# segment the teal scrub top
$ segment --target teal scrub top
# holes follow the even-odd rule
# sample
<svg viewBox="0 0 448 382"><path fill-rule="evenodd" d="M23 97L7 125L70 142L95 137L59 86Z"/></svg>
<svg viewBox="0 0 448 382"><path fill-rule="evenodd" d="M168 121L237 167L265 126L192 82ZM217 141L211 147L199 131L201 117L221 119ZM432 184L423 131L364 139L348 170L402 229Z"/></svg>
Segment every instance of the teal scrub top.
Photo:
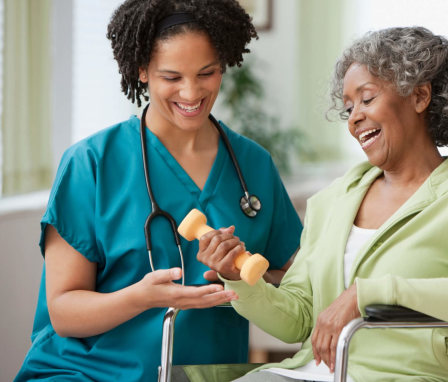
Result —
<svg viewBox="0 0 448 382"><path fill-rule="evenodd" d="M70 147L63 155L42 221L41 250L44 255L44 237L46 224L52 224L66 241L89 260L97 263L97 291L104 293L112 292L136 283L151 271L146 247L143 227L151 208L145 183L140 144L139 119L134 116L128 120L104 130ZM252 253L261 253L268 259L272 268L281 268L298 248L302 226L269 154L257 144L234 132L221 123L235 152L250 192L258 196L262 203L262 209L255 218L245 217L238 204L243 191L224 143L220 140L216 158L202 192L154 134L147 130L148 165L153 192L160 207L170 213L178 224L193 207L206 213L209 225L216 228L236 225L235 233ZM151 309L105 333L87 338L63 338L56 334L49 319L46 300L44 267L32 337L32 345L15 381L45 380L90 381L157 381L157 368L160 364L161 348L162 322L166 308ZM209 308L211 309L181 311L176 318L173 364L241 363L247 361L248 347L248 323L231 308ZM165 219L156 218L151 225L154 264L156 269L180 266L179 253L174 242L171 228ZM182 247L184 254L186 284L206 283L202 273L209 268L197 261L198 241L189 242L182 238Z"/></svg>

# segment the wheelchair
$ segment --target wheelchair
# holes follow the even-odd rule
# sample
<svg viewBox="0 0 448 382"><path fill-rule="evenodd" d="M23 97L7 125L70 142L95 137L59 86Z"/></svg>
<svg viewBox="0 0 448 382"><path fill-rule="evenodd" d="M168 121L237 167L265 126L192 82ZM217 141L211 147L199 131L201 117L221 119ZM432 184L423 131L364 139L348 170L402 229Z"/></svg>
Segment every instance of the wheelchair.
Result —
<svg viewBox="0 0 448 382"><path fill-rule="evenodd" d="M346 382L348 359L348 353L350 341L353 336L359 329L390 328L440 328L444 327L448 328L448 322L442 321L413 310L399 306L377 304L366 307L367 317L357 318L348 323L343 329L338 340L337 346L334 378L334 382ZM161 367L159 365L158 382L171 382L172 358L174 339L174 326L176 317L180 309L170 307L164 315L162 336ZM230 303L219 306L222 307L231 307Z"/></svg>
<svg viewBox="0 0 448 382"><path fill-rule="evenodd" d="M404 307L380 304L366 306L367 317L357 318L348 323L343 329L339 337L337 345L334 378L334 382L346 382L348 358L349 343L354 334L360 329L364 328L368 329L381 328L440 328L444 327L448 328L448 322L438 320L433 317L424 314Z"/></svg>

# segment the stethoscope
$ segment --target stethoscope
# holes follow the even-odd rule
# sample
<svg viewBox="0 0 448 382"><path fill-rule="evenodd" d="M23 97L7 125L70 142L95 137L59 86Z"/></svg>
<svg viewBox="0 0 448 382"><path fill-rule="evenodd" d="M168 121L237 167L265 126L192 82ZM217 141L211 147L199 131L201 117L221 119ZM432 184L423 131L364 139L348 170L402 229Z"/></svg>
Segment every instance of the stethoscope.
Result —
<svg viewBox="0 0 448 382"><path fill-rule="evenodd" d="M160 216L166 218L170 224L174 237L175 242L178 249L181 261L182 277L182 285L184 285L184 262L183 253L181 248L180 237L177 230L177 224L171 215L167 212L161 209L155 199L151 186L148 166L147 161L146 138L146 130L145 119L149 104L144 109L141 116L140 125L140 133L145 180L152 211L147 218L144 226L145 236L148 253L151 268L154 273L155 268L153 263L150 225L155 218ZM214 117L210 113L209 118L217 129L226 147L238 176L243 191L243 195L240 199L240 208L247 217L254 218L261 209L261 202L257 196L249 194L246 183L235 155L228 138L223 129Z"/></svg>

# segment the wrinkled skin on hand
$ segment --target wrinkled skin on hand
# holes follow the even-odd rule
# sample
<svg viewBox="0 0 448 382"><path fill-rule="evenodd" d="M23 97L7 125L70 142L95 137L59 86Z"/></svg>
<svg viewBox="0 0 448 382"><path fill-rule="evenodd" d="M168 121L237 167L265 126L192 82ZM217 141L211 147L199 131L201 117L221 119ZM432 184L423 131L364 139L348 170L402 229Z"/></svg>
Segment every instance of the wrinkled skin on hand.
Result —
<svg viewBox="0 0 448 382"><path fill-rule="evenodd" d="M210 267L212 271L205 272L204 276L207 280L212 281L216 280L216 271L228 280L240 280L240 271L234 266L234 259L241 253L245 251L245 244L239 240L239 238L233 235L235 228L236 227L232 226L228 228L222 228L218 230L211 231L203 235L199 240L199 250L196 258L201 262Z"/></svg>
<svg viewBox="0 0 448 382"><path fill-rule="evenodd" d="M315 361L317 365L322 361L329 367L331 372L334 372L335 359L337 343L339 336L344 326L353 319L361 316L357 304L357 295L356 286L354 283L340 295L332 304L319 314L311 339Z"/></svg>

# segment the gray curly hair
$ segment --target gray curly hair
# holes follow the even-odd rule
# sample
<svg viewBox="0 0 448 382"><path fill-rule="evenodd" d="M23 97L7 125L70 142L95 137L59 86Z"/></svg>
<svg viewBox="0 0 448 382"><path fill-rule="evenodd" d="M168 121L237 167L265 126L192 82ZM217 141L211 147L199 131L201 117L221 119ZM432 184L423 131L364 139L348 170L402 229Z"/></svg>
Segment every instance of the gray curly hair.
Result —
<svg viewBox="0 0 448 382"><path fill-rule="evenodd" d="M400 95L405 96L409 95L415 87L430 82L432 87L431 101L428 107L427 119L429 132L436 146L448 146L448 40L444 37L435 35L427 29L422 27L395 27L367 33L364 37L357 40L346 50L336 64L332 82L330 95L332 103L329 111L336 110L342 119L347 119L348 115L344 112L342 99L344 76L351 64L355 62L366 66L371 74L393 84Z"/></svg>

